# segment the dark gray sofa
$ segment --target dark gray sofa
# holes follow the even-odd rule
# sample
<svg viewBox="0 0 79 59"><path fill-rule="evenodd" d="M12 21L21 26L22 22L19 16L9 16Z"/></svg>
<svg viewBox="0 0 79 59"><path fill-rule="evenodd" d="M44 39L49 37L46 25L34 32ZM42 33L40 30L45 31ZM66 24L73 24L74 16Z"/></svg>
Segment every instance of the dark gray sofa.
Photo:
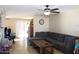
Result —
<svg viewBox="0 0 79 59"><path fill-rule="evenodd" d="M35 37L28 38L29 41L27 42L31 44L31 41L34 39L43 39L53 44L53 46L61 51L66 54L72 54L74 49L75 41L76 38L79 38L74 36L63 34L51 32L36 32Z"/></svg>

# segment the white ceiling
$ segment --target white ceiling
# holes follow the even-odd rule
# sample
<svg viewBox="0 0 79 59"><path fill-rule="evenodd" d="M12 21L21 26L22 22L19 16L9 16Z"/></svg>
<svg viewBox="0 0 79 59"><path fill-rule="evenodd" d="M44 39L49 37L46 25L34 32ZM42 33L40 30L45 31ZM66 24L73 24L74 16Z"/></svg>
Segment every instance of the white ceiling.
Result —
<svg viewBox="0 0 79 59"><path fill-rule="evenodd" d="M43 5L0 5L0 9L4 8L6 12L6 17L17 18L28 18L26 19L31 18L33 18L34 15L39 14L43 14L43 12L38 10L39 9L44 9L46 7ZM76 6L62 5L57 6L51 5L50 4L50 8L58 7L60 10L60 11L74 9L75 8L79 8L79 6L76 5Z"/></svg>

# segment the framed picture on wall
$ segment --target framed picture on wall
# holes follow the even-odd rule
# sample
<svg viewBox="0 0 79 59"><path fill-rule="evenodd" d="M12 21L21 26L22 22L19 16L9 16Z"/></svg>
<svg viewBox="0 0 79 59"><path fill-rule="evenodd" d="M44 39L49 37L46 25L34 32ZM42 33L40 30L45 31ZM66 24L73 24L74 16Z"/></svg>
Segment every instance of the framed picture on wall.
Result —
<svg viewBox="0 0 79 59"><path fill-rule="evenodd" d="M44 25L44 19L40 19L39 22L40 25Z"/></svg>

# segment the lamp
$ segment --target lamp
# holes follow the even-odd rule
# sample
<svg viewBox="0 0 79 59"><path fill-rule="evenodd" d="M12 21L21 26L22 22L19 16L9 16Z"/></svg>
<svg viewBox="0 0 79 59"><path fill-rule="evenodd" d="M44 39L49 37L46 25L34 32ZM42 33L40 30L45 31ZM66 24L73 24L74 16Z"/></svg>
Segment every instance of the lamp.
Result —
<svg viewBox="0 0 79 59"><path fill-rule="evenodd" d="M46 15L50 15L50 11L45 11L44 14Z"/></svg>

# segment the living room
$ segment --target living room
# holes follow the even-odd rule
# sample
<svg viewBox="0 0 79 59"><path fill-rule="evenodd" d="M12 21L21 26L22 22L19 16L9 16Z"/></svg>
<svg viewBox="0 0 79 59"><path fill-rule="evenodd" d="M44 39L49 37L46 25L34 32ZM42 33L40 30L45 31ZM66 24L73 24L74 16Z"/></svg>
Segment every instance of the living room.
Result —
<svg viewBox="0 0 79 59"><path fill-rule="evenodd" d="M50 46L50 48L44 48L46 51L44 51L45 55L46 53L50 54L50 53L54 54L56 52L53 52L53 48L54 50L57 49L59 51L63 52L61 53L69 54L73 54L75 44L75 40L78 38L79 32L78 34L79 30L79 26L78 28L79 24L78 22L79 20L78 14L79 12L79 6L77 5L61 5L63 6L59 5L47 5L49 7L46 7L46 5L24 5L25 6L19 5L19 6L17 5L13 6L3 5L5 6L1 6L1 8L4 8L6 12L6 17L3 17L8 20L4 20L4 25L6 25L6 26L11 28L15 34L17 30L17 33L18 31L21 27L21 25L19 28L19 26L21 23L22 22L17 22L19 25L17 25L17 29L16 31L15 28L15 23L17 19L23 20L25 20L22 18L21 17L26 16L24 17L26 18L27 15L28 18L26 19L25 19L26 20L30 20L29 23L32 19L33 21L33 33L29 34L31 35L32 34L34 35L30 37L30 35L27 40L29 42L25 44L29 44L27 45L32 47L36 46L38 49L38 53L39 51L42 55L43 53L42 54L43 50L44 49L40 47L39 46L38 48L39 44L41 45L38 41L38 47L37 44L34 40L36 39L43 39L41 40L46 39L43 43L44 43L46 40L47 44L45 42L45 44ZM45 10L48 10L45 8L49 8L55 11L52 12L48 15L43 14ZM25 30L22 36L19 37L25 36ZM17 52L18 50L16 51L17 55L19 52ZM53 40L53 39L57 39L58 40ZM34 43L36 45L33 45ZM18 44L17 47L19 47ZM35 39L33 40L31 39ZM30 45L31 43L32 45ZM45 47L45 45L43 46ZM34 49L33 47L32 49ZM44 11L41 11L42 10Z"/></svg>
<svg viewBox="0 0 79 59"><path fill-rule="evenodd" d="M55 44L56 45L55 48L57 48L65 53L70 54L71 53L72 54L74 50L75 41L78 37L79 33L77 32L79 32L78 23L79 25L78 21L79 17L78 19L78 12L79 14L78 8L79 10L78 5L74 6L75 5L69 6L70 5L66 6L64 5L59 8L60 9L60 13L56 14L53 14L47 17L43 15L36 15L34 19L34 24L33 22L34 26L34 36L36 37L30 38L28 39L46 39L52 43L53 46ZM64 40L68 40L68 42L67 42L63 43L65 42L61 43L63 40L62 41L63 37L65 37ZM41 19L45 21L42 21L45 23L42 25L41 26L40 21ZM57 41L52 39L56 39L60 41L60 43ZM33 41L32 43L34 44ZM68 50L63 50L66 49ZM56 42L58 43L55 43Z"/></svg>
<svg viewBox="0 0 79 59"><path fill-rule="evenodd" d="M79 18L78 18L78 13L79 13L79 0L0 0L0 19L1 19L0 24L2 24L0 25L0 46L2 45L4 45L4 46L0 47L0 49L1 51L0 52L2 52L3 51L3 53L0 54L0 57L1 59L79 59L79 55L78 54L79 54L79 42L78 42L79 40L78 41L76 40L76 42L75 42L75 38L79 39L78 37L79 37L78 31L79 32L79 23L78 23L79 21L78 20L79 20ZM3 36L4 36L4 30L3 29L4 29L4 26L2 25L4 22L5 19L9 19L5 21L5 25L8 26L9 25L9 27L11 30L13 34L11 36L9 39L11 38L13 40L13 38L15 38L14 41L12 45L14 46L10 47L8 45L5 44L6 45L2 44L2 42L1 42L4 38ZM20 32L20 30L23 30L23 32L25 32L23 29L23 28L25 28L25 27L21 27L22 25L24 26L23 24L25 23L24 21L26 21L27 19L33 20L31 22L29 22L30 26L29 28L31 28L31 29L29 29L29 31L28 32L26 32L26 35L22 35L22 36L29 36L28 39L26 39L26 41L25 41L25 39L24 40L21 40L18 38L19 35L17 36L17 34L16 34L16 29L18 34L20 32L20 35L22 31ZM44 11L44 8L45 10L53 9L56 8L59 9L59 10L54 9L56 10L56 12L55 11L52 13L52 11L49 12L46 12ZM45 9L45 7L46 5L49 5L49 7L47 9ZM11 49L13 51L8 53L7 52L9 51L9 49ZM36 40L36 39L42 39L42 40ZM2 5L6 6L6 7L3 7ZM46 16L47 14L49 14L49 16ZM27 33L29 33L29 35L27 35ZM10 6L10 7L7 7L7 6ZM17 19L17 22L16 22L16 19ZM19 19L22 19L19 21ZM16 39L15 36L17 36ZM7 42L10 43L10 41ZM16 8L15 6L17 6ZM5 16L7 16L6 18ZM21 22L21 20L23 21ZM17 24L17 26L15 26ZM22 34L24 34L24 33L22 33ZM3 41L4 43L5 41ZM21 7L22 4L22 7ZM19 28L22 28L22 29ZM26 5L24 6L24 5ZM20 24L20 23L22 23ZM18 27L16 28L16 27ZM30 32L30 31L32 31ZM3 35L2 34L3 33ZM32 39L34 39L32 40ZM44 39L46 39L44 40ZM27 43L26 42L27 41ZM29 44L27 45L27 44ZM76 45L74 46L74 45ZM10 48L8 49L8 48ZM2 7L1 6L2 6ZM13 6L14 6L14 7ZM1 11L2 10L2 11ZM54 12L55 12L55 13ZM57 12L57 13L56 13ZM28 23L27 23L28 24ZM10 24L10 25L9 24ZM32 26L33 25L33 26ZM19 30L20 29L20 30ZM19 30L19 31L18 31ZM3 38L2 37L3 37ZM21 38L21 37L20 37ZM8 40L8 39L7 39ZM56 40L55 40L56 39ZM20 41L19 40L20 40ZM74 50L74 51L73 51Z"/></svg>

